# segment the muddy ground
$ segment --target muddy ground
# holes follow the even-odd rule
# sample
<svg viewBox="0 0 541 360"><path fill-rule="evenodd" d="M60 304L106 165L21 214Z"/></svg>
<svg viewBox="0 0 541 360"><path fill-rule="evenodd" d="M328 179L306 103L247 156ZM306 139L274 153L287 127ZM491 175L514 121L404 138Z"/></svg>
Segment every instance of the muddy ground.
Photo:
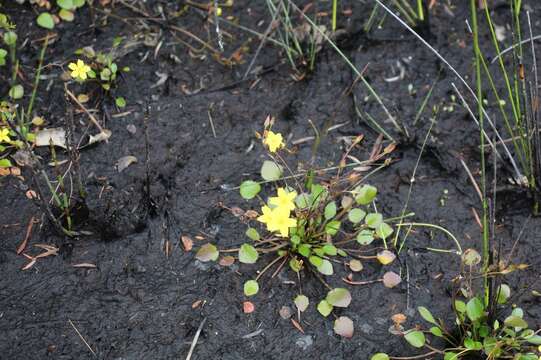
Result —
<svg viewBox="0 0 541 360"><path fill-rule="evenodd" d="M392 290L377 284L351 287L353 303L338 313L352 318L356 329L352 339L343 339L333 333L332 320L322 318L312 305L303 317L304 335L277 314L283 305L291 306L297 292L292 272L284 271L274 279L264 278L261 291L252 299L257 311L244 315L242 285L257 268L251 265L226 267L196 261L193 252L184 252L179 236L205 236L208 240L195 240L195 248L210 240L222 248L243 242L245 227L219 204L246 209L254 204L243 201L233 188L245 179L257 177L264 152L253 133L260 130L267 114L277 117L276 127L291 141L313 135L309 119L320 129L338 124L344 125L324 135L316 156L312 159L312 141L301 143L291 160L323 167L337 162L345 149L341 137L365 134L365 140L351 155L366 160L378 134L357 117L351 95L342 96L356 77L332 48L326 46L318 53L315 70L299 81L292 78L293 71L281 51L270 45L264 46L255 63L263 71L241 81L260 41L253 38L241 64L222 66L206 51L203 58L191 56L179 37L168 25L180 26L205 39L209 31L215 48L218 44L202 13L193 10L169 22L151 21L118 3L106 24L91 21L104 15L84 7L74 23L57 26L58 39L47 49L45 74L54 79L48 90L38 93L36 112L45 117L50 126L62 125L68 108L59 76L77 47L91 45L98 49L109 47L114 36L133 37L144 29L147 34L159 34L160 49L140 43L118 61L132 70L122 78L114 94L127 98L127 108L119 112L110 98L101 101L98 117L113 134L110 140L82 150L81 166L88 192L89 213L79 225L93 234L72 239L58 236L48 224L36 224L27 249L31 252L34 243L48 243L60 247L60 255L41 259L30 270L21 270L28 260L14 251L25 236L30 217L41 218L41 212L25 197L26 185L15 177L0 177L0 273L0 359L184 359L199 325L206 319L192 359L365 359L380 350L399 357L416 354L401 338L389 334L390 316L401 311L408 315L408 327L422 322L412 309L424 304L441 317L451 319L452 280L461 270L458 256L437 254L422 249L428 246L450 248L454 245L445 236L420 229L411 237L392 270L409 274L409 279ZM398 134L373 102L363 102L367 93L360 84L353 88L360 107L377 118L400 143L391 158L397 160L369 180L379 187L378 208L388 217L400 213L409 190L409 181L429 124L430 110L424 113L416 125L412 122L429 87L439 78L429 105L452 105L450 83L457 80L434 56L390 17L381 28L365 35L361 27L371 7L368 1L340 1L340 7L352 14L340 16L338 44L359 69L365 69L367 78L408 131L409 137ZM480 248L480 231L471 210L479 208L479 199L457 157L463 156L470 169L478 169L478 131L464 109L455 103L452 111L440 112L420 162L409 206L418 221L439 224L453 232L465 248ZM532 267L508 278L516 293L528 286L539 290L538 247L541 219L531 217L531 202L526 193L508 185L509 165L500 162L497 222L506 255L522 231L514 258ZM470 39L466 31L467 6L456 0L446 11L446 1L437 1L431 12L428 39L463 74L472 76ZM34 24L35 13L30 6L7 3L4 10L17 23L20 41L30 39L19 51L25 73L31 77L40 44L34 41L46 34ZM244 26L264 31L270 19L263 1L236 1L232 9L224 9L224 16L235 15ZM540 299L525 291L514 301L522 306L532 329L541 326ZM224 23L221 27L234 37L226 38L225 55L229 56L252 36ZM156 209L147 215L145 113L146 103L150 105L148 126L150 170L150 195ZM314 298L321 298L326 291L316 279L307 274L303 291ZM158 6L172 11L180 5L165 1L140 2L148 13L159 19ZM357 280L378 278L389 269L368 262ZM119 173L114 166L118 159L127 155L137 156L138 162ZM534 33L540 29L541 6L535 1L525 1L533 11ZM494 9L496 24L509 24L508 8L502 5ZM405 77L396 83L383 80L398 75L397 60L405 67ZM78 135L88 127L87 116L76 114ZM158 73L167 74L168 79L157 87ZM75 268L80 263L96 264L96 268ZM95 355L85 345L73 327L81 333ZM172 245L169 256L163 251L167 241ZM341 285L340 277L333 277L331 285ZM191 305L200 299L205 304L194 309ZM126 126L134 125L137 131L131 134ZM215 136L209 120L209 111L213 120ZM409 95L410 83L417 94ZM125 117L113 115L127 110Z"/></svg>

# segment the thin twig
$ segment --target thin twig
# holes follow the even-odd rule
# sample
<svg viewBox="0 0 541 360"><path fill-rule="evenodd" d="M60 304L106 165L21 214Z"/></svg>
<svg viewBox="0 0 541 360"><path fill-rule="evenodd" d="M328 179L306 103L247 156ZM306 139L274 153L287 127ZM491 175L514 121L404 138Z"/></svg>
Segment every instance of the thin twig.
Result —
<svg viewBox="0 0 541 360"><path fill-rule="evenodd" d="M84 338L77 328L75 326L73 322L69 319L68 320L68 321L75 331L80 338L86 346L92 353L95 357L97 355L95 352Z"/></svg>
<svg viewBox="0 0 541 360"><path fill-rule="evenodd" d="M197 330L193 340L191 346L187 355L186 360L190 360L196 345L203 327L207 319L206 317L205 317L200 324Z"/></svg>

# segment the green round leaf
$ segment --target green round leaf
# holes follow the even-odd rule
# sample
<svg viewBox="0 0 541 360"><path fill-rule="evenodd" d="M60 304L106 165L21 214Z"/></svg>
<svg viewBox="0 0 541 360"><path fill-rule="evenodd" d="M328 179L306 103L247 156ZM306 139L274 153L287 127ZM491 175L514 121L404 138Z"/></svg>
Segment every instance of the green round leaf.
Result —
<svg viewBox="0 0 541 360"><path fill-rule="evenodd" d="M309 207L310 203L310 195L306 193L300 193L295 199L295 203L297 207L297 208L302 209Z"/></svg>
<svg viewBox="0 0 541 360"><path fill-rule="evenodd" d="M382 222L383 223L380 223L375 232L378 237L382 239L387 239L393 232L393 230L391 226L386 223Z"/></svg>
<svg viewBox="0 0 541 360"><path fill-rule="evenodd" d="M325 232L330 235L333 236L337 234L340 228L341 222L336 220L335 220L328 222L325 226Z"/></svg>
<svg viewBox="0 0 541 360"><path fill-rule="evenodd" d="M256 182L251 180L248 180L243 182L240 186L240 193L243 198L249 200L253 198L261 191L261 187L259 183Z"/></svg>
<svg viewBox="0 0 541 360"><path fill-rule="evenodd" d="M17 39L17 35L15 32L11 31L8 31L4 33L3 38L5 44L9 46L14 46L16 43Z"/></svg>
<svg viewBox="0 0 541 360"><path fill-rule="evenodd" d="M256 229L251 227L247 229L245 234L252 240L256 241L260 240L260 235Z"/></svg>
<svg viewBox="0 0 541 360"><path fill-rule="evenodd" d="M475 321L483 317L484 315L484 307L483 303L479 298L475 297L468 301L466 305L466 312L471 321Z"/></svg>
<svg viewBox="0 0 541 360"><path fill-rule="evenodd" d="M53 18L51 14L47 12L44 12L39 15L36 21L38 25L46 29L52 30L54 28L55 24Z"/></svg>
<svg viewBox="0 0 541 360"><path fill-rule="evenodd" d="M435 326L430 328L430 332L435 336L439 337L443 337L443 333L441 329L439 327Z"/></svg>
<svg viewBox="0 0 541 360"><path fill-rule="evenodd" d="M319 272L325 275L332 275L333 273L333 268L332 263L325 259L323 259L321 265L317 267L317 268Z"/></svg>
<svg viewBox="0 0 541 360"><path fill-rule="evenodd" d="M309 244L301 244L300 246L299 244L298 250L297 248L298 253L305 257L309 257L311 253L311 248Z"/></svg>
<svg viewBox="0 0 541 360"><path fill-rule="evenodd" d="M247 296L252 296L257 294L259 290L259 286L256 280L249 280L244 283L244 294Z"/></svg>
<svg viewBox="0 0 541 360"><path fill-rule="evenodd" d="M511 327L523 329L527 329L529 327L528 326L527 322L520 317L512 315L505 319L504 324L509 327Z"/></svg>
<svg viewBox="0 0 541 360"><path fill-rule="evenodd" d="M351 295L349 291L347 289L343 288L336 288L328 292L326 299L327 302L332 305L336 307L344 307L342 308L348 307L351 302Z"/></svg>
<svg viewBox="0 0 541 360"><path fill-rule="evenodd" d="M445 352L444 356L444 360L459 360L458 354L454 352Z"/></svg>
<svg viewBox="0 0 541 360"><path fill-rule="evenodd" d="M407 332L406 332L404 336L404 337L409 344L414 347L418 348L422 348L425 344L425 337L423 332L421 331L415 330L411 330Z"/></svg>
<svg viewBox="0 0 541 360"><path fill-rule="evenodd" d="M325 317L326 317L332 312L333 306L326 301L327 300L323 300L318 304L317 308L318 312Z"/></svg>
<svg viewBox="0 0 541 360"><path fill-rule="evenodd" d="M216 247L212 244L209 243L204 245L200 248L196 254L196 258L200 261L204 262L211 261L215 261L219 258L219 253Z"/></svg>
<svg viewBox="0 0 541 360"><path fill-rule="evenodd" d="M377 229L379 227L383 220L382 214L378 213L368 213L370 214L366 215L365 222L368 226L369 227L373 229Z"/></svg>
<svg viewBox="0 0 541 360"><path fill-rule="evenodd" d="M74 14L72 11L64 9L61 9L58 14L58 15L61 19L65 21L70 22L74 20Z"/></svg>
<svg viewBox="0 0 541 360"><path fill-rule="evenodd" d="M14 85L9 91L9 95L13 100L17 100L22 98L24 95L24 89L22 85L18 84L16 85Z"/></svg>
<svg viewBox="0 0 541 360"><path fill-rule="evenodd" d="M115 100L115 104L120 108L124 108L126 105L126 101L124 97L117 97Z"/></svg>
<svg viewBox="0 0 541 360"><path fill-rule="evenodd" d="M335 246L331 244L327 244L322 247L324 248L322 248L325 255L334 256L338 255L337 254L337 250Z"/></svg>
<svg viewBox="0 0 541 360"><path fill-rule="evenodd" d="M289 265L291 269L295 272L299 273L302 267L302 263L298 260L296 258L292 258L289 262Z"/></svg>
<svg viewBox="0 0 541 360"><path fill-rule="evenodd" d="M269 160L265 160L261 168L261 176L264 180L269 181L274 181L280 179L282 176L282 167L274 162Z"/></svg>
<svg viewBox="0 0 541 360"><path fill-rule="evenodd" d="M57 5L61 8L67 10L71 10L75 8L73 1L74 0L57 0Z"/></svg>
<svg viewBox="0 0 541 360"><path fill-rule="evenodd" d="M327 204L324 210L324 216L326 220L328 220L333 219L337 212L337 207L335 202L334 201Z"/></svg>
<svg viewBox="0 0 541 360"><path fill-rule="evenodd" d="M356 238L358 243L362 245L367 245L371 243L374 239L373 232L370 230L363 230L358 233L357 238Z"/></svg>
<svg viewBox="0 0 541 360"><path fill-rule="evenodd" d="M351 222L356 224L357 223L361 222L364 217L366 216L366 212L361 209L357 208L353 208L355 209L351 209L348 213L348 220Z"/></svg>
<svg viewBox="0 0 541 360"><path fill-rule="evenodd" d="M377 194L377 188L373 186L369 185L365 185L361 187L354 190L355 198L356 202L360 205L366 205L372 202L376 196Z"/></svg>
<svg viewBox="0 0 541 360"><path fill-rule="evenodd" d="M506 284L501 284L499 287L498 292L498 296L497 298L498 304L505 304L509 298L511 294L511 290L509 286Z"/></svg>
<svg viewBox="0 0 541 360"><path fill-rule="evenodd" d="M73 3L76 8L80 8L80 7L84 6L85 2L85 0L73 0Z"/></svg>
<svg viewBox="0 0 541 360"><path fill-rule="evenodd" d="M322 265L323 261L324 260L320 257L316 256L310 256L309 259L310 263L316 267L316 268Z"/></svg>
<svg viewBox="0 0 541 360"><path fill-rule="evenodd" d="M12 167L12 164L10 160L5 158L4 159L0 159L0 168L5 168Z"/></svg>
<svg viewBox="0 0 541 360"><path fill-rule="evenodd" d="M252 264L256 262L258 258L258 253L256 249L251 245L246 243L242 245L241 246L239 250L239 260L241 263Z"/></svg>
<svg viewBox="0 0 541 360"><path fill-rule="evenodd" d="M456 311L457 311L461 313L465 313L466 311L466 305L463 301L459 300L455 300L455 307Z"/></svg>
<svg viewBox="0 0 541 360"><path fill-rule="evenodd" d="M370 360L388 360L390 359L388 355L384 353L377 353L373 355Z"/></svg>

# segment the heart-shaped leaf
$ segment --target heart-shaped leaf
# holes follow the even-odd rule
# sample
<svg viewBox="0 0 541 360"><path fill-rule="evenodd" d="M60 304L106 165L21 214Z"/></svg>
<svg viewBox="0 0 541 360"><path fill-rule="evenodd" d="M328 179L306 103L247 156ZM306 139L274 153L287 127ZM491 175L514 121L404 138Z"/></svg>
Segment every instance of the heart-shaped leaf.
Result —
<svg viewBox="0 0 541 360"><path fill-rule="evenodd" d="M388 250L383 250L377 253L377 259L381 264L386 265L390 264L391 263L396 259L396 255L392 252Z"/></svg>

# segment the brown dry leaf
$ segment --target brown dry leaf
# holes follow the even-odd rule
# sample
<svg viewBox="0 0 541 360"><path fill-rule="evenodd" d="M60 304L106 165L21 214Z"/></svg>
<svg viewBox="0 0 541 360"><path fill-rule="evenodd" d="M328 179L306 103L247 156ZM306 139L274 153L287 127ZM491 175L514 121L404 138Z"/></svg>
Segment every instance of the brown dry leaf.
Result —
<svg viewBox="0 0 541 360"><path fill-rule="evenodd" d="M30 262L25 265L22 269L23 270L27 270L31 268L36 262L36 259L34 258L32 258Z"/></svg>
<svg viewBox="0 0 541 360"><path fill-rule="evenodd" d="M77 100L81 103L83 104L89 101L89 96L86 94L82 93L82 94L77 95Z"/></svg>
<svg viewBox="0 0 541 360"><path fill-rule="evenodd" d="M111 137L112 133L110 130L104 129L103 131L95 135L89 135L89 140L86 146L99 142L107 141L110 137Z"/></svg>
<svg viewBox="0 0 541 360"><path fill-rule="evenodd" d="M192 250L193 246L193 240L188 236L183 235L182 234L181 239L184 249L184 251L188 252Z"/></svg>
<svg viewBox="0 0 541 360"><path fill-rule="evenodd" d="M118 172L121 172L131 165L131 164L139 162L138 161L138 160L135 156L129 155L127 156L121 157L121 158L117 160L115 167L117 168Z"/></svg>
<svg viewBox="0 0 541 360"><path fill-rule="evenodd" d="M11 175L16 176L20 176L21 174L21 169L17 167L10 167L12 168L8 168L10 169Z"/></svg>
<svg viewBox="0 0 541 360"><path fill-rule="evenodd" d="M302 327L295 319L292 318L290 319L294 327L302 333L304 334L304 331Z"/></svg>
<svg viewBox="0 0 541 360"><path fill-rule="evenodd" d="M28 190L25 194L27 198L31 200L33 199L37 199L39 198L36 192L32 190Z"/></svg>
<svg viewBox="0 0 541 360"><path fill-rule="evenodd" d="M254 219L258 217L259 215L256 211L252 210L248 210L244 213L244 217L245 216L250 219Z"/></svg>
<svg viewBox="0 0 541 360"><path fill-rule="evenodd" d="M237 217L239 217L243 215L244 213L244 211L239 207L233 207L230 209L232 214Z"/></svg>
<svg viewBox="0 0 541 360"><path fill-rule="evenodd" d="M192 309L196 309L197 308L201 305L202 301L203 300L199 300L195 301L192 305Z"/></svg>
<svg viewBox="0 0 541 360"><path fill-rule="evenodd" d="M44 146L50 146L50 142L54 145L66 149L66 134L65 129L61 128L48 128L38 131L35 135L35 140L34 142L37 147Z"/></svg>
<svg viewBox="0 0 541 360"><path fill-rule="evenodd" d="M391 263L396 259L396 255L392 252L388 250L383 250L377 253L377 259L381 264L386 265L387 265Z"/></svg>
<svg viewBox="0 0 541 360"><path fill-rule="evenodd" d="M7 176L11 175L11 173L10 168L0 168L0 176Z"/></svg>
<svg viewBox="0 0 541 360"><path fill-rule="evenodd" d="M72 264L72 267L81 268L96 268L98 267L94 264L90 263L80 263L76 264Z"/></svg>
<svg viewBox="0 0 541 360"><path fill-rule="evenodd" d="M353 323L351 319L345 316L342 316L335 320L334 325L334 329L335 333L343 337L347 338L351 338L353 335L354 331L354 327Z"/></svg>
<svg viewBox="0 0 541 360"><path fill-rule="evenodd" d="M384 286L388 288L392 288L396 286L401 283L401 277L397 274L391 271L388 272L383 275L383 282Z"/></svg>
<svg viewBox="0 0 541 360"><path fill-rule="evenodd" d="M399 313L392 315L391 319L395 325L397 327L404 323L407 319L407 318L404 314L400 313Z"/></svg>
<svg viewBox="0 0 541 360"><path fill-rule="evenodd" d="M249 301L245 301L244 303L243 301L243 312L246 314L252 313L255 309L255 307L253 303Z"/></svg>
<svg viewBox="0 0 541 360"><path fill-rule="evenodd" d="M18 246L16 251L17 255L19 255L24 251L31 236L34 223L35 223L35 218L36 217L32 216L27 226L27 229L25 237L19 246Z"/></svg>
<svg viewBox="0 0 541 360"><path fill-rule="evenodd" d="M292 317L292 311L290 307L286 306L282 306L280 310L279 311L280 316L284 319L286 320Z"/></svg>
<svg viewBox="0 0 541 360"><path fill-rule="evenodd" d="M350 261L349 264L350 269L355 272L358 272L363 270L363 266L361 262L361 261L354 259Z"/></svg>
<svg viewBox="0 0 541 360"><path fill-rule="evenodd" d="M224 256L219 260L219 264L226 267L230 266L235 262L235 258L232 256Z"/></svg>

